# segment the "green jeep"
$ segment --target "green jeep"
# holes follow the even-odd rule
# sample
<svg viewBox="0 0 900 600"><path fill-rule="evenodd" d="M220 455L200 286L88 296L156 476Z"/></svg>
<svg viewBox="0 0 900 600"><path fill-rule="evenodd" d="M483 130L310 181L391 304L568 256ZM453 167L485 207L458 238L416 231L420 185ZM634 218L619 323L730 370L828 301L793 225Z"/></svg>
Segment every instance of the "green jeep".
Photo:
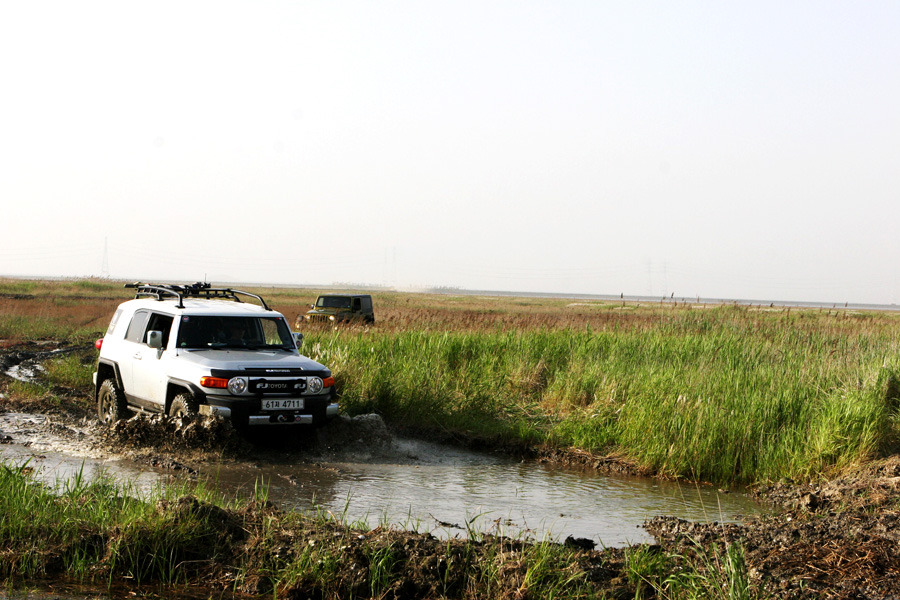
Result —
<svg viewBox="0 0 900 600"><path fill-rule="evenodd" d="M319 322L347 323L356 322L368 324L374 323L374 315L371 295L366 294L330 294L319 296L315 304L310 305L310 309L302 318L306 323Z"/></svg>

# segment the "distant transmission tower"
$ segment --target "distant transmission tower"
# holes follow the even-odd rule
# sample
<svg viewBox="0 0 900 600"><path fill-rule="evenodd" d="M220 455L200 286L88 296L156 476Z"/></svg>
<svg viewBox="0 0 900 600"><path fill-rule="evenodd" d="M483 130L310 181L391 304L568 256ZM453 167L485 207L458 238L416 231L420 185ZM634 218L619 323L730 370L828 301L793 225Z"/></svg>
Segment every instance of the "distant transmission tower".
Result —
<svg viewBox="0 0 900 600"><path fill-rule="evenodd" d="M108 250L108 238L104 238L104 250L102 259L101 272L101 278L109 278L109 273Z"/></svg>

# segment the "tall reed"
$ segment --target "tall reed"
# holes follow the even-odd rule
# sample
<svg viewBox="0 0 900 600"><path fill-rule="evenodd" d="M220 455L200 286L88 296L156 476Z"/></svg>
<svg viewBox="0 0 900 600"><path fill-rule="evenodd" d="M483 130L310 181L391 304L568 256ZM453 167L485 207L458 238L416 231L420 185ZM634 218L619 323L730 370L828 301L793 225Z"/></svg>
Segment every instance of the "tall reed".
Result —
<svg viewBox="0 0 900 600"><path fill-rule="evenodd" d="M355 413L375 411L398 423L530 443L547 443L622 455L661 473L719 482L748 482L787 477L802 478L871 458L895 444L900 365L894 324L816 315L762 315L740 308L662 314L655 327L614 331L557 329L363 333L343 330L309 333L305 350L333 368L346 410Z"/></svg>

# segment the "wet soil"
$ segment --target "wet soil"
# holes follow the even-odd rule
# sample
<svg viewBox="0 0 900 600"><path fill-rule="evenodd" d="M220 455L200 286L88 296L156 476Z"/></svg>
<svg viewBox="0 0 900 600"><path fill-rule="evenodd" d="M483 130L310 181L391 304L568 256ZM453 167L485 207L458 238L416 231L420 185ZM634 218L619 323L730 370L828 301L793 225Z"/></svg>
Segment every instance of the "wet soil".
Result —
<svg viewBox="0 0 900 600"><path fill-rule="evenodd" d="M708 556L724 556L727 546L740 543L752 585L761 597L858 599L900 598L900 456L889 456L863 465L834 479L813 484L783 483L755 489L758 499L776 509L770 515L750 517L739 523L697 523L662 515L644 524L659 543L651 547L682 561L709 562ZM336 523L330 531L320 527L279 529L270 525L283 517L276 506L251 504L237 513L209 506L191 497L157 507L161 512L200 511L215 521L231 552L258 556L261 565L274 559L285 560L298 548L339 543L344 560L337 575L340 593L367 597L366 559L374 548L390 548L398 558L391 585L382 597L406 598L465 597L466 575L445 562L450 555L473 552L462 540L439 540L430 534L380 528L356 531ZM91 403L78 392L69 392L43 410L36 410L34 401L17 401L8 395L9 374L0 376L0 443L25 440L26 445L48 437L69 441L81 451L110 456L123 456L152 465L191 474L193 462L211 459L264 458L273 446L253 444L233 431L228 423L210 418L187 422L159 417L142 417L120 422L107 431L94 424ZM613 597L635 597L636 589L626 572L627 548L592 549L592 544L571 537L564 543L577 550L572 559L596 589ZM359 449L377 453L380 439L390 435L377 418L340 421L330 443L343 447L358 445ZM236 584L225 562L208 565L198 576L209 586L255 594L271 594L273 584L262 573ZM474 546L486 553L501 551L511 559L506 568L511 582L516 582L526 541L489 536ZM33 345L0 349L2 372L32 360L37 374L41 356L50 356L54 349ZM620 461L574 453L528 450L546 461L571 461L599 469L621 470L630 468ZM284 597L319 597L324 593L319 583L299 579L292 588L279 590ZM26 424L9 416L21 411L35 417ZM327 441L319 450L328 452ZM507 598L516 594L501 590Z"/></svg>
<svg viewBox="0 0 900 600"><path fill-rule="evenodd" d="M778 598L879 598L900 598L900 556L896 551L900 538L900 457L892 456L863 466L839 478L817 484L780 484L757 489L759 498L781 509L776 515L750 519L741 524L709 524L691 523L669 517L656 517L645 525L664 547L689 555L699 548L723 547L734 542L741 542L752 581Z"/></svg>

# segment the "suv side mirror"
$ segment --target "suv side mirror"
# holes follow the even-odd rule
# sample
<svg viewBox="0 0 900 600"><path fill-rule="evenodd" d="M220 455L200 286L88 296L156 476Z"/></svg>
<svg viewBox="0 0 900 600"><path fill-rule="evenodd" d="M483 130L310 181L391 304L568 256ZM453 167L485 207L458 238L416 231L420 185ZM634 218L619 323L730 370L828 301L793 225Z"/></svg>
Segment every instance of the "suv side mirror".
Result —
<svg viewBox="0 0 900 600"><path fill-rule="evenodd" d="M151 348L158 349L162 348L162 339L163 335L162 331L151 330L147 332L147 343Z"/></svg>
<svg viewBox="0 0 900 600"><path fill-rule="evenodd" d="M293 332L292 334L295 344L298 349L302 346L303 340L304 337L302 333L298 332Z"/></svg>

